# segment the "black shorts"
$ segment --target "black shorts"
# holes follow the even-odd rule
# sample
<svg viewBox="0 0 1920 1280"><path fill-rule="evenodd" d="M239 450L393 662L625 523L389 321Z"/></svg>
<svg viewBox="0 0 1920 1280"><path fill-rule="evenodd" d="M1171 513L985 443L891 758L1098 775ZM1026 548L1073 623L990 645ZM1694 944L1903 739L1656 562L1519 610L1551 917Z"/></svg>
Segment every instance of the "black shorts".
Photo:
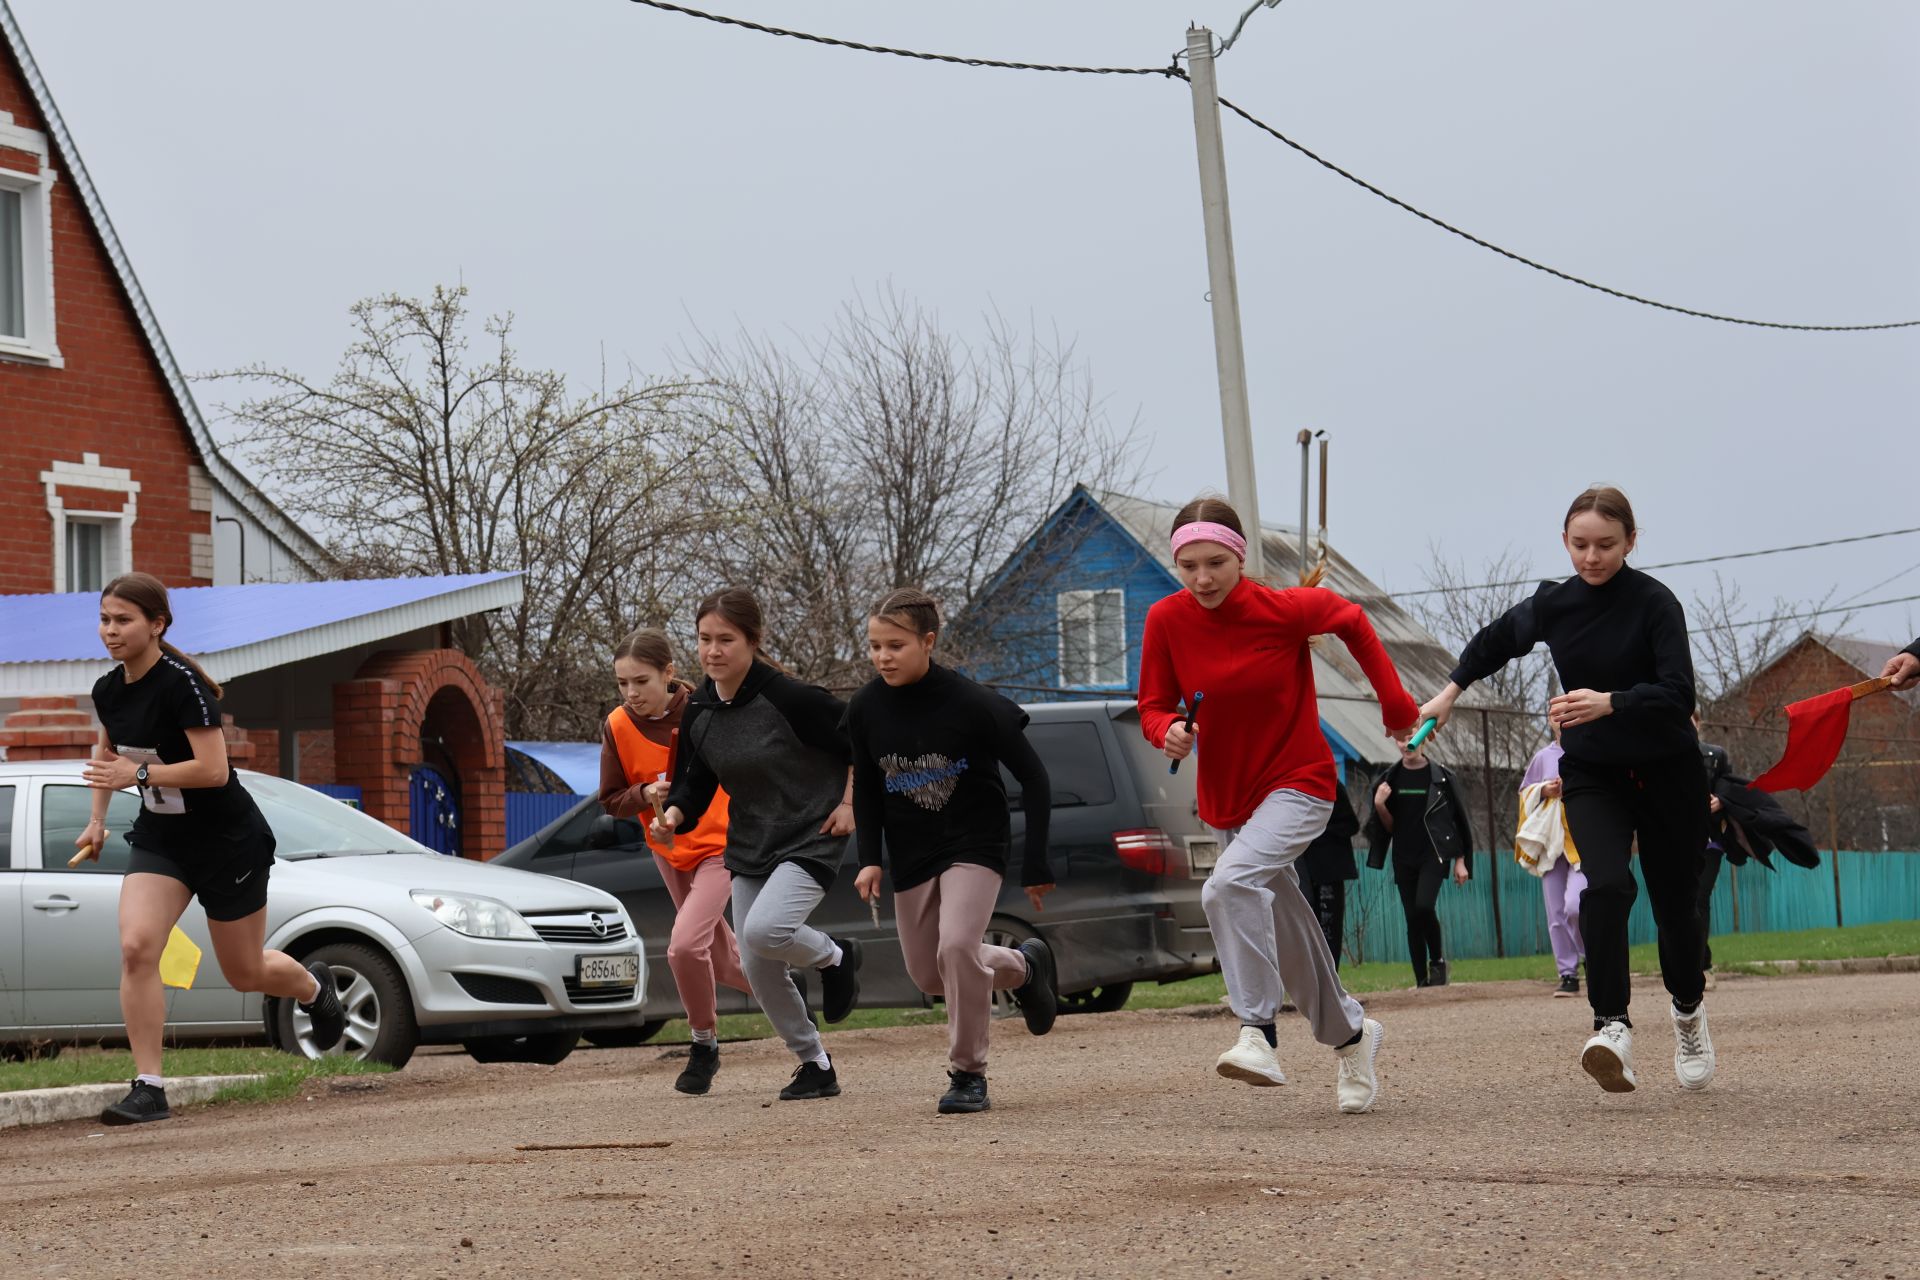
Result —
<svg viewBox="0 0 1920 1280"><path fill-rule="evenodd" d="M243 919L266 906L274 846L273 836L250 833L242 838L211 834L192 851L178 853L133 845L126 872L161 874L184 883L199 901L209 920L225 922Z"/></svg>

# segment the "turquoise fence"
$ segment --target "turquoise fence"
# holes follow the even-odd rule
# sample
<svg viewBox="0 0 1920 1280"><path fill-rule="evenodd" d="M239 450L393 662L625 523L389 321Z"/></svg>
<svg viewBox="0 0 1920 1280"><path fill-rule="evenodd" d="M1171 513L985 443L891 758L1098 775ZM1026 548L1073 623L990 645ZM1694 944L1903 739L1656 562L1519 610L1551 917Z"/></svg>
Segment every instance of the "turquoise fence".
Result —
<svg viewBox="0 0 1920 1280"><path fill-rule="evenodd" d="M1838 854L1838 901L1833 854L1823 854L1822 866L1809 871L1774 859L1781 869L1771 871L1752 863L1740 868L1723 867L1713 898L1711 932L1716 935L1797 930L1920 918L1920 853L1843 851ZM1407 962L1404 916L1389 867L1376 871L1362 867L1361 880L1347 884L1346 957L1354 960ZM1447 954L1457 959L1498 955L1486 854L1475 857L1476 877L1463 888L1449 884L1441 892L1439 908ZM1550 952L1541 884L1504 852L1497 856L1504 953L1512 957ZM1635 944L1655 941L1655 929L1643 884L1630 917L1630 941Z"/></svg>

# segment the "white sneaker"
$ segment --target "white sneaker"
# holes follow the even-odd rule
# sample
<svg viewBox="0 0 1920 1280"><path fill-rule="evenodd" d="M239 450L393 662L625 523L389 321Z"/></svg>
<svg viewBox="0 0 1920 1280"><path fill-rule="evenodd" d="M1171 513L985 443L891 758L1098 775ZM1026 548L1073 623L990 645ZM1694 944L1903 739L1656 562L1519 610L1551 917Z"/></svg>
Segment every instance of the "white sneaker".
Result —
<svg viewBox="0 0 1920 1280"><path fill-rule="evenodd" d="M1383 1040L1384 1031L1381 1024L1371 1019L1364 1019L1360 1040L1350 1045L1335 1050L1339 1060L1336 1084L1339 1109L1342 1113L1357 1114L1369 1111L1380 1091L1375 1062Z"/></svg>
<svg viewBox="0 0 1920 1280"><path fill-rule="evenodd" d="M1253 1026L1242 1026L1237 1043L1217 1059L1216 1072L1223 1077L1258 1086L1277 1086L1286 1084L1286 1079L1278 1064L1274 1049L1267 1044L1264 1034Z"/></svg>
<svg viewBox="0 0 1920 1280"><path fill-rule="evenodd" d="M1716 1066L1716 1057L1709 1033L1703 1001L1690 1017L1681 1015L1677 1008L1672 1009L1676 1038L1674 1069L1680 1084L1689 1091L1703 1089L1712 1081Z"/></svg>
<svg viewBox="0 0 1920 1280"><path fill-rule="evenodd" d="M1630 1027L1619 1021L1609 1021L1586 1042L1581 1057L1581 1066L1608 1092L1631 1092L1637 1084L1632 1065L1632 1033Z"/></svg>

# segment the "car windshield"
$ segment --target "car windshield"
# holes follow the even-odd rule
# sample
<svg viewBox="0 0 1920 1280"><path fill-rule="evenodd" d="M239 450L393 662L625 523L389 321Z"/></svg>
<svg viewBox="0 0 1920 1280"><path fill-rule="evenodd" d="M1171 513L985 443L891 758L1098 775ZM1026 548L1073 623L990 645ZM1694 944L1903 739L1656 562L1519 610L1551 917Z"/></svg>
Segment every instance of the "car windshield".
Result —
<svg viewBox="0 0 1920 1280"><path fill-rule="evenodd" d="M319 857L434 852L346 803L300 784L265 775L242 773L242 781L254 798L275 834L278 857L295 860Z"/></svg>

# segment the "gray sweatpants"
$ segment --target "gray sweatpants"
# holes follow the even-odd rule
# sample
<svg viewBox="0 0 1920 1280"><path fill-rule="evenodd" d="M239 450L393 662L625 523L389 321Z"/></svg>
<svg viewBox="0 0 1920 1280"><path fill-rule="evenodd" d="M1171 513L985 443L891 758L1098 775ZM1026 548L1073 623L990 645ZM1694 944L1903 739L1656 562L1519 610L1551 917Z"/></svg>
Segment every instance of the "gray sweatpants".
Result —
<svg viewBox="0 0 1920 1280"><path fill-rule="evenodd" d="M732 875L733 918L740 945L742 967L759 1007L790 1050L803 1061L816 1058L824 1051L820 1037L789 969L818 969L831 960L835 945L826 934L805 922L826 893L819 883L801 864L781 863L767 877Z"/></svg>
<svg viewBox="0 0 1920 1280"><path fill-rule="evenodd" d="M1319 1042L1333 1047L1347 1043L1362 1029L1363 1010L1344 990L1315 912L1301 892L1294 863L1309 843L1326 829L1332 803L1286 788L1269 795L1242 827L1222 833L1231 839L1202 890L1202 899L1233 1010L1245 1024L1271 1024L1288 991Z"/></svg>

